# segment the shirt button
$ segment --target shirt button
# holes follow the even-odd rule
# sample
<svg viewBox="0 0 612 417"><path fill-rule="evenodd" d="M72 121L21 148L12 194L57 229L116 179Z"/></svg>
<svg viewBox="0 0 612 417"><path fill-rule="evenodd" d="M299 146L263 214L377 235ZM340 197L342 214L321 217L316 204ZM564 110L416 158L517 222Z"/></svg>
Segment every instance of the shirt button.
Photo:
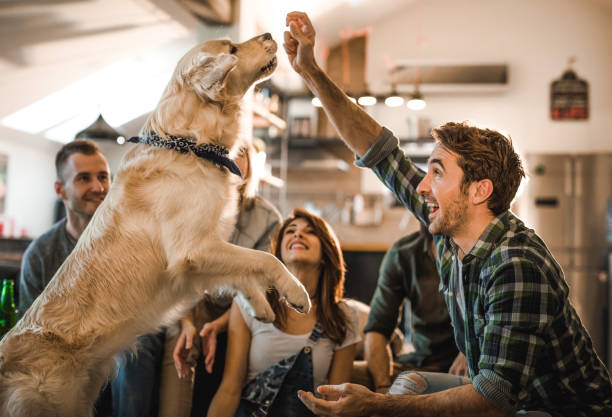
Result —
<svg viewBox="0 0 612 417"><path fill-rule="evenodd" d="M305 347L304 350L305 353L308 354L311 352L311 348L309 347Z"/></svg>

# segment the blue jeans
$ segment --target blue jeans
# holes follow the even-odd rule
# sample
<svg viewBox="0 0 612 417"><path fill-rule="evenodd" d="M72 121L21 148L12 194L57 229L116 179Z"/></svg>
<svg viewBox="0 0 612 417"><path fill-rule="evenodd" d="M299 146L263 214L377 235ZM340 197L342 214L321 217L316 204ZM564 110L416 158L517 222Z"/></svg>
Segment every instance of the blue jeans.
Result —
<svg viewBox="0 0 612 417"><path fill-rule="evenodd" d="M471 384L471 380L466 377L462 377L445 373L424 372L416 371L407 371L400 373L386 394L393 395L407 394L412 395L426 394L438 392L463 385ZM550 417L550 414L540 411L532 411L520 410L514 415L517 417Z"/></svg>
<svg viewBox="0 0 612 417"><path fill-rule="evenodd" d="M119 355L119 367L117 376L112 380L112 399L113 417L157 417L159 390L159 378L164 342L164 332L139 336L137 354L129 351Z"/></svg>

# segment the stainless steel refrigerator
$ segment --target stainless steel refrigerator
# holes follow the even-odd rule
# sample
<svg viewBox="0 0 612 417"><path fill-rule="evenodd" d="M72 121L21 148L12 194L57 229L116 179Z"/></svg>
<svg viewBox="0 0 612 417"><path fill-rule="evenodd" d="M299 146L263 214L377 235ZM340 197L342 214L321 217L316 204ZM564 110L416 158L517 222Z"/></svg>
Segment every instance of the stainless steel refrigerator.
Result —
<svg viewBox="0 0 612 417"><path fill-rule="evenodd" d="M607 240L607 204L612 195L612 154L530 154L526 158L528 180L524 185L514 207L522 219L539 234L563 269L570 291L570 299L592 337L595 348L602 360L606 361L606 333L610 334L606 309L608 305L607 260L609 248Z"/></svg>

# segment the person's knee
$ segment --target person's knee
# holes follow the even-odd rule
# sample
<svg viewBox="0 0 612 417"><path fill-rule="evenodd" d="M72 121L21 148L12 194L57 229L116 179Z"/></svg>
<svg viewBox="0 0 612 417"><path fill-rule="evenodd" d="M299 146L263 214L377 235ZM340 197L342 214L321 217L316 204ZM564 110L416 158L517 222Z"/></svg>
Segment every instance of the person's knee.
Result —
<svg viewBox="0 0 612 417"><path fill-rule="evenodd" d="M429 385L427 380L423 376L418 373L410 371L400 373L389 389L388 394L393 395L402 395L400 394L416 395L425 393L428 389Z"/></svg>

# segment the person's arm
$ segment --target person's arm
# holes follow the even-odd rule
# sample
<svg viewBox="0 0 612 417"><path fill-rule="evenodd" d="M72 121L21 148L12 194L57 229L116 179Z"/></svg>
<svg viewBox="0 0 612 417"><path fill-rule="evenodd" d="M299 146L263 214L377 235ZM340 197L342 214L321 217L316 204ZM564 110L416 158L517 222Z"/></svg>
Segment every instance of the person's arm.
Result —
<svg viewBox="0 0 612 417"><path fill-rule="evenodd" d="M328 378L329 384L339 384L350 381L350 379L352 372L356 349L356 343L349 345L335 351L333 355L329 373L328 374ZM338 397L330 396L326 399L335 399Z"/></svg>
<svg viewBox="0 0 612 417"><path fill-rule="evenodd" d="M212 369L214 364L216 349L217 335L227 331L230 314L230 310L227 310L218 318L210 322L204 324L200 332L202 352L205 358L205 368L208 373L212 373Z"/></svg>
<svg viewBox="0 0 612 417"><path fill-rule="evenodd" d="M403 284L403 276L411 272L404 269L400 263L400 259L397 241L385 255L381 264L376 288L370 304L371 308L367 323L364 329L365 334L364 355L368 365L368 369L373 379L375 391L385 393L391 384L392 366L392 355L389 342L397 323L401 305L405 297L410 298L411 294L407 294Z"/></svg>
<svg viewBox="0 0 612 417"><path fill-rule="evenodd" d="M388 339L382 334L376 331L372 331L365 334L364 353L368 368L373 380L375 391L381 393L386 393L391 384L392 366L392 355Z"/></svg>
<svg viewBox="0 0 612 417"><path fill-rule="evenodd" d="M475 390L472 385L464 385L436 393L420 395L386 395L372 392L363 386L352 384L333 385L319 386L318 391L322 396L334 395L340 398L335 402L317 398L311 392L299 391L298 396L307 407L315 414L319 416L356 417L375 414L390 417L417 416L424 417L439 417L443 416L466 417L503 417L508 415L502 412Z"/></svg>
<svg viewBox="0 0 612 417"><path fill-rule="evenodd" d="M209 408L207 417L220 417L233 416L239 406L241 393L244 381L247 374L249 349L251 340L251 334L249 329L243 318L237 303L233 302L230 312L228 331L228 344L226 354L226 361L221 384L214 397Z"/></svg>
<svg viewBox="0 0 612 417"><path fill-rule="evenodd" d="M191 373L190 365L186 362L193 345L193 340L196 333L196 330L191 313L190 313L181 319L181 332L177 340L173 353L173 358L177 372L179 378L187 378Z"/></svg>
<svg viewBox="0 0 612 417"><path fill-rule="evenodd" d="M538 375L540 365L551 360L544 336L550 332L550 327L559 313L564 293L556 289L543 271L539 259L529 259L529 255L511 257L507 256L497 262L496 268L487 279L486 293L481 301L486 319L481 327L474 331L481 332L479 351L483 352L478 359L478 371L472 380L472 384L479 393L502 409L510 413L515 412L520 398L529 395L528 388Z"/></svg>
<svg viewBox="0 0 612 417"><path fill-rule="evenodd" d="M357 166L371 168L384 184L394 193L396 197L424 223L428 224L428 207L416 191L416 187L424 176L423 172L406 157L401 149L398 141L391 132L381 126L356 104L352 103L342 91L317 64L314 58L315 31L307 15L299 11L287 14L286 23L290 30L284 34L284 48L295 71L301 75L309 89L320 99L326 114L345 143L360 157L356 162Z"/></svg>
<svg viewBox="0 0 612 417"><path fill-rule="evenodd" d="M300 12L292 12L287 15L286 24L290 30L284 34L284 48L294 69L304 80L306 84L313 94L320 99L326 114L344 142L358 155L363 155L376 141L382 131L382 127L356 104L352 103L342 91L317 64L314 57L315 30L307 15Z"/></svg>

